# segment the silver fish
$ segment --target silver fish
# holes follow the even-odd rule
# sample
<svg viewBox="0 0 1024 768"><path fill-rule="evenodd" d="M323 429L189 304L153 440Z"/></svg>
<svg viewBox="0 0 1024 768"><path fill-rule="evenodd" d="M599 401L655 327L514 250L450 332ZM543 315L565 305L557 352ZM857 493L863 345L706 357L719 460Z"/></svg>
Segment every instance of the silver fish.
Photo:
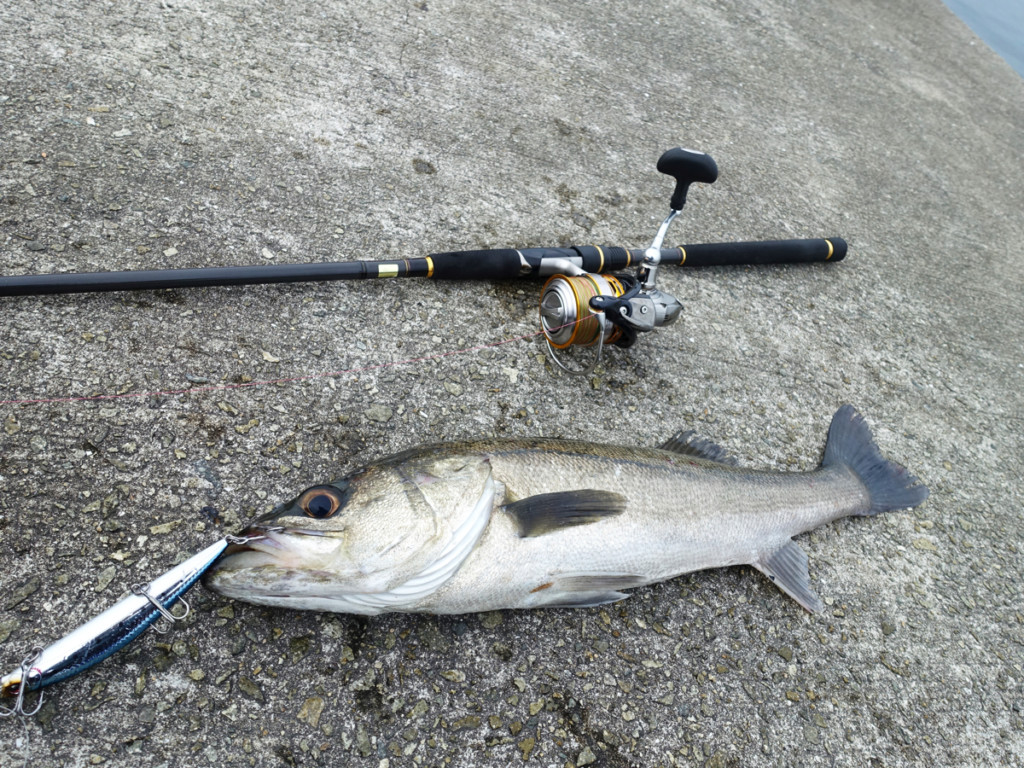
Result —
<svg viewBox="0 0 1024 768"><path fill-rule="evenodd" d="M833 418L820 468L803 474L740 469L718 446L680 434L656 450L553 440L488 440L421 447L396 455L334 482L313 487L259 519L240 535L263 538L229 548L203 579L207 587L232 598L264 605L373 615L388 611L452 614L509 608L580 607L610 603L628 596L622 591L711 567L751 564L812 613L823 606L809 583L807 555L791 537L837 519L917 506L929 493L903 467L883 459L863 419L852 406L842 406Z"/></svg>

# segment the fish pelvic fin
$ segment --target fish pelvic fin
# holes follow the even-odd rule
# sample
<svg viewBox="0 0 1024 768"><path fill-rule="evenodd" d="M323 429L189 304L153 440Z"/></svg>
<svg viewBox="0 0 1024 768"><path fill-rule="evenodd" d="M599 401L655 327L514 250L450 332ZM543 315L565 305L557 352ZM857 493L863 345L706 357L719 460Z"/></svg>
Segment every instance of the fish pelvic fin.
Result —
<svg viewBox="0 0 1024 768"><path fill-rule="evenodd" d="M553 601L545 603L537 607L552 608L588 608L617 602L629 598L630 594L614 591L608 592L588 592L566 595Z"/></svg>
<svg viewBox="0 0 1024 768"><path fill-rule="evenodd" d="M808 569L808 557L801 547L795 542L791 540L775 551L761 556L750 564L765 575L783 591L794 599L809 612L816 613L824 607L821 600L811 587Z"/></svg>
<svg viewBox="0 0 1024 768"><path fill-rule="evenodd" d="M855 473L868 491L870 498L870 507L857 514L870 516L890 510L916 507L928 497L930 491L902 466L883 457L864 419L853 406L847 404L839 408L833 418L827 437L822 467L838 465L846 466Z"/></svg>
<svg viewBox="0 0 1024 768"><path fill-rule="evenodd" d="M627 598L631 595L620 590L646 585L650 580L640 575L624 573L580 573L555 574L551 579L531 591L531 607L575 608L596 606L619 601Z"/></svg>

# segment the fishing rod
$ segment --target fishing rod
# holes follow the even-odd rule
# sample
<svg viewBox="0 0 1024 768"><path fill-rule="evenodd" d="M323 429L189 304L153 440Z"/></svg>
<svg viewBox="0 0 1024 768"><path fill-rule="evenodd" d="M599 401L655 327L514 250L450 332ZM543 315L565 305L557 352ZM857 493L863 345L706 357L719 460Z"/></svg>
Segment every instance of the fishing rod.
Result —
<svg viewBox="0 0 1024 768"><path fill-rule="evenodd" d="M540 299L540 321L552 362L570 373L588 373L598 364L605 344L629 348L640 334L674 323L683 309L680 300L655 287L656 274L661 265L695 267L825 262L843 260L848 248L842 237L700 244L663 248L668 228L684 206L691 183L713 183L718 177L718 167L709 154L676 147L661 155L656 169L676 180L668 214L649 247L640 250L616 246L581 246L453 251L400 260L334 262L224 267L0 276L0 297L119 291L406 277L422 277L449 280L502 280L530 277L548 278ZM596 358L583 370L572 369L559 359L560 352L574 346L597 347ZM622 272L636 266L636 276Z"/></svg>

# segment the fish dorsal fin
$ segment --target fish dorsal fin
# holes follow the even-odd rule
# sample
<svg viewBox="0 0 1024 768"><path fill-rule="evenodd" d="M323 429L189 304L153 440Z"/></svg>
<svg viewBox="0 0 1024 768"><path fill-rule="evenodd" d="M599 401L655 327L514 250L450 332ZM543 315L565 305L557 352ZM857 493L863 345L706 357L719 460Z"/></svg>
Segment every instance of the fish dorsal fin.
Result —
<svg viewBox="0 0 1024 768"><path fill-rule="evenodd" d="M810 612L817 612L823 609L823 604L810 585L807 555L797 543L791 540L775 551L761 556L751 564L763 573L782 590L792 597Z"/></svg>
<svg viewBox="0 0 1024 768"><path fill-rule="evenodd" d="M515 518L520 538L533 537L564 528L592 523L609 516L618 515L625 510L626 498L619 494L601 490L583 489L579 490L534 495L505 505L504 510Z"/></svg>
<svg viewBox="0 0 1024 768"><path fill-rule="evenodd" d="M722 464L735 466L739 463L721 447L710 441L696 437L695 431L681 431L660 446L661 449L677 453L696 457Z"/></svg>

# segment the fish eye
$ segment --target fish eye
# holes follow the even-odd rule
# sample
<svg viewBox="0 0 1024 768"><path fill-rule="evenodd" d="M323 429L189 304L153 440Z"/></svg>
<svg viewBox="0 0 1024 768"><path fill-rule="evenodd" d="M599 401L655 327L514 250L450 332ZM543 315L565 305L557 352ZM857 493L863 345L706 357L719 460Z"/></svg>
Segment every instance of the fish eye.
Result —
<svg viewBox="0 0 1024 768"><path fill-rule="evenodd" d="M305 491L298 500L297 505L309 516L316 519L325 519L334 515L343 505L344 499L341 493L335 488L331 486L316 486Z"/></svg>

